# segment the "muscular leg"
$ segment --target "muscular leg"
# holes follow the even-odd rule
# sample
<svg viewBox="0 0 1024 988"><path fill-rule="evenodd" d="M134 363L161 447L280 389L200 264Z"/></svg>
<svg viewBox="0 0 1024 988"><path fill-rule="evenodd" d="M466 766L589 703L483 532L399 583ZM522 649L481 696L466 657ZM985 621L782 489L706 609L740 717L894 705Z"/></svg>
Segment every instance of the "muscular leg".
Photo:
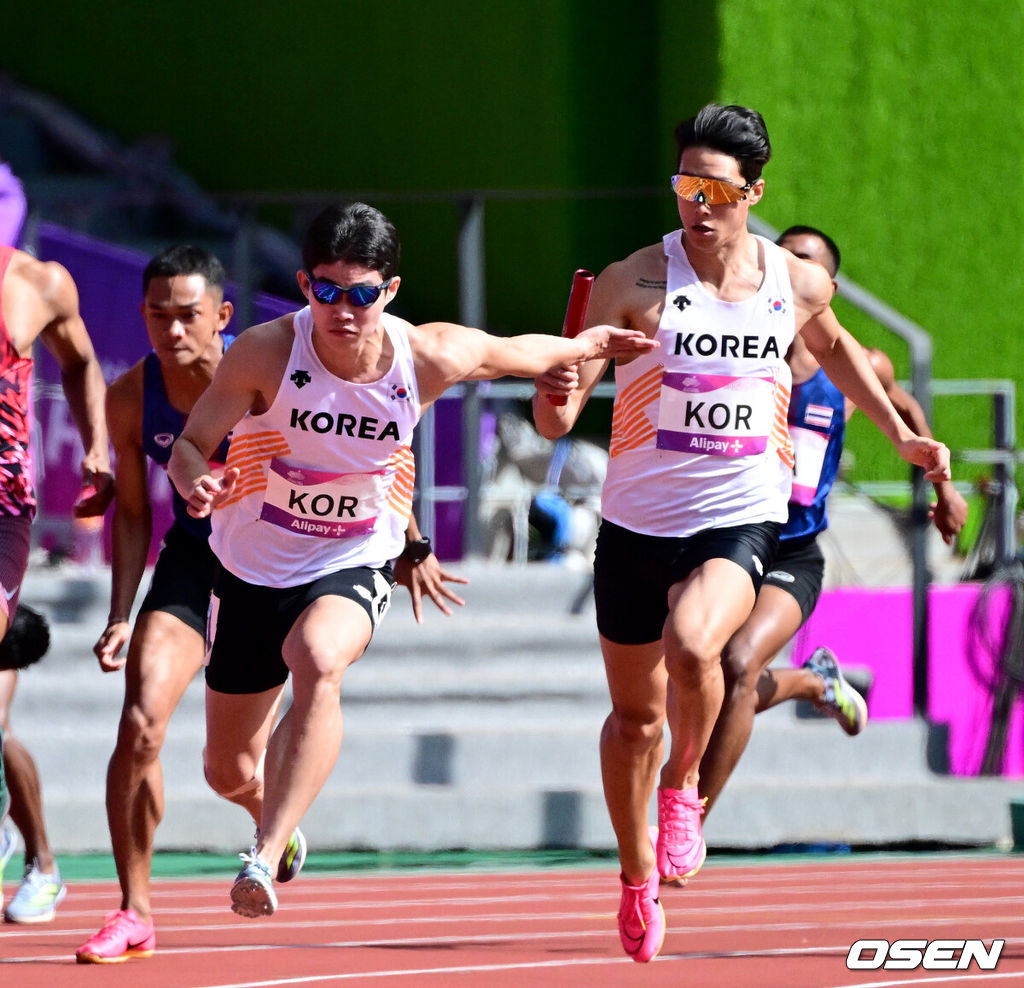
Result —
<svg viewBox="0 0 1024 988"><path fill-rule="evenodd" d="M259 693L220 693L206 686L206 747L203 752L203 765L207 781L218 796L247 811L258 828L263 814L263 784L266 747L285 693L285 686L281 685Z"/></svg>
<svg viewBox="0 0 1024 988"><path fill-rule="evenodd" d="M700 795L707 798L705 813L710 811L748 744L760 695L759 683L767 665L799 628L802 620L799 604L789 592L772 585L762 587L753 610L742 626L730 639L722 655L722 664L725 688L722 706L700 765Z"/></svg>
<svg viewBox="0 0 1024 988"><path fill-rule="evenodd" d="M208 686L206 692L206 711L207 743L204 752L204 769L207 781L217 794L247 810L258 828L261 824L264 790L264 762L268 743L284 694L284 684L269 690L251 694L232 694L217 692Z"/></svg>
<svg viewBox="0 0 1024 988"><path fill-rule="evenodd" d="M363 653L372 631L369 618L361 605L337 596L323 596L310 605L291 629L284 643L283 656L292 676L293 703L277 725L270 731L284 687L250 695L230 695L207 690L207 776L215 790L250 809L258 823L260 835L256 853L263 862L277 864L292 833L333 769L340 749L342 731L340 688L343 671ZM262 789L252 785L256 766L265 747L266 756Z"/></svg>
<svg viewBox="0 0 1024 988"><path fill-rule="evenodd" d="M56 867L52 850L49 845L44 821L40 780L35 762L27 748L10 731L10 709L16 687L18 674L16 670L0 670L0 727L3 731L5 771L10 798L10 816L24 839L26 866L34 861L43 874L53 873Z"/></svg>
<svg viewBox="0 0 1024 988"><path fill-rule="evenodd" d="M666 675L661 641L643 645L622 645L611 642L601 636L601 644L613 708L602 729L600 748L602 775L605 798L618 846L622 872L628 884L638 885L645 881L654 867L654 854L648 835L648 808L663 755L663 728L665 719Z"/></svg>
<svg viewBox="0 0 1024 988"><path fill-rule="evenodd" d="M372 634L371 620L361 605L339 596L324 596L311 603L284 640L283 656L292 676L293 703L274 730L267 751L263 814L258 854L263 861L277 863L293 831L325 783L337 760L342 739L340 688L343 672L363 654Z"/></svg>
<svg viewBox="0 0 1024 988"><path fill-rule="evenodd" d="M822 702L825 695L825 684L821 678L808 669L782 669L764 668L759 676L756 687L757 699L756 713L760 713L788 700L799 699Z"/></svg>
<svg viewBox="0 0 1024 988"><path fill-rule="evenodd" d="M668 676L667 717L671 738L669 755L661 773L660 787L681 790L698 785L700 763L721 708L724 691L721 657L726 644L748 616L755 602L755 591L749 576L741 566L727 559L715 558L703 563L683 581L672 586L668 595L669 612L663 635Z"/></svg>
<svg viewBox="0 0 1024 988"><path fill-rule="evenodd" d="M165 809L160 754L170 717L202 663L205 646L203 636L174 616L162 611L150 611L140 614L132 635L125 670L125 695L116 744L107 772L106 807L116 868L122 892L121 909L133 909L144 922L150 919L150 882L154 836Z"/></svg>

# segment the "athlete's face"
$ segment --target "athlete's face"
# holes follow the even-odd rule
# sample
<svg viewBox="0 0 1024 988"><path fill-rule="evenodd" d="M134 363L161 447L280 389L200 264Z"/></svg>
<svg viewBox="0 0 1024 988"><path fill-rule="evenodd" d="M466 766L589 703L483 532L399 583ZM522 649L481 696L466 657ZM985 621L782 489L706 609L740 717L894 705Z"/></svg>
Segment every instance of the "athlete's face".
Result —
<svg viewBox="0 0 1024 988"><path fill-rule="evenodd" d="M371 305L363 306L355 304L348 293L343 293L331 304L320 302L311 290L311 279L327 281L344 289L360 286L381 286L385 280L379 271L344 261L337 261L330 264L319 264L310 272L299 271L297 275L299 285L309 303L314 325L319 335L332 344L360 343L377 334L384 309L396 292L400 279L396 276Z"/></svg>
<svg viewBox="0 0 1024 988"><path fill-rule="evenodd" d="M219 289L211 289L201 274L155 277L149 282L141 308L151 345L163 365L187 366L210 355L212 351L220 352L219 334L227 325L233 312L231 303L222 300Z"/></svg>
<svg viewBox="0 0 1024 988"><path fill-rule="evenodd" d="M737 202L714 205L677 197L677 207L685 233L687 245L702 249L715 248L745 228L749 206L758 201L763 193L764 181L760 179L753 183L743 199ZM682 153L678 169L680 174L720 180L738 187L746 185L737 160L729 155L702 147L689 147Z"/></svg>
<svg viewBox="0 0 1024 988"><path fill-rule="evenodd" d="M789 235L779 241L779 245L787 249L797 257L817 263L826 269L833 279L833 293L837 287L833 267L834 261L825 243L818 237L812 234L801 233Z"/></svg>

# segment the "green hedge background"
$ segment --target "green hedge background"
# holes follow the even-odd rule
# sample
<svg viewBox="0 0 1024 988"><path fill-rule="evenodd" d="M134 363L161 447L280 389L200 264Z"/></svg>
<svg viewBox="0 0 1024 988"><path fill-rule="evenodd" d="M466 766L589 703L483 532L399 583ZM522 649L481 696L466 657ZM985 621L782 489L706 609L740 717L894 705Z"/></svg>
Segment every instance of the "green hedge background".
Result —
<svg viewBox="0 0 1024 988"><path fill-rule="evenodd" d="M109 0L101 6L56 0L42 10L23 5L5 13L0 72L54 95L128 144L155 132L172 137L176 162L213 193L265 190L438 192L459 189L529 190L526 200L493 202L486 211L487 328L499 333L560 327L571 272L580 265L596 270L658 237L678 223L667 179L673 168L672 127L707 101L745 103L763 112L775 149L759 214L778 229L797 221L823 227L844 251L843 271L934 335L936 377L1020 377L1022 267L1020 154L1024 125L1024 0L820 3L813 0L655 0L627 5L578 0L489 5L461 0L398 0L386 5L272 2L183 4L160 0ZM436 199L425 203L381 202L404 236L402 313L415 320L458 318L454 207ZM990 407L983 399L939 399L934 428L954 448L986 447L992 441ZM868 423L853 419L854 479L903 477L901 464ZM839 316L864 342L885 347L903 376L910 370L903 345L839 301ZM573 191L654 188L665 194L573 199ZM299 227L305 217L267 208L264 217ZM595 433L608 427L600 415L583 425Z"/></svg>

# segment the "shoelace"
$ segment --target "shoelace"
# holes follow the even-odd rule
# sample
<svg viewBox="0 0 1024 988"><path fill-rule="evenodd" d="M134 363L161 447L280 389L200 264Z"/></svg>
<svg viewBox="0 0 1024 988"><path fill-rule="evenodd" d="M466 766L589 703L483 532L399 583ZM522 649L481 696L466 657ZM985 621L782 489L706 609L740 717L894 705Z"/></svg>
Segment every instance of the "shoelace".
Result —
<svg viewBox="0 0 1024 988"><path fill-rule="evenodd" d="M114 939L118 936L119 927L124 924L130 924L133 922L124 910L116 910L109 913L105 916L103 929L92 939L107 942Z"/></svg>
<svg viewBox="0 0 1024 988"><path fill-rule="evenodd" d="M257 855L256 848L252 847L249 854L243 852L239 853L239 858L247 865L255 866L260 871L270 880L271 872L269 867L260 860Z"/></svg>
<svg viewBox="0 0 1024 988"><path fill-rule="evenodd" d="M634 919L639 923L641 930L645 932L647 928L641 907L641 898L646 886L639 887L623 886L629 893L627 901L629 905L628 907L625 901L620 908L619 918L624 924ZM630 911L633 913L632 917L628 916Z"/></svg>
<svg viewBox="0 0 1024 988"><path fill-rule="evenodd" d="M706 797L695 802L683 795L666 797L670 810L662 824L667 834L674 838L691 838L696 830L695 823L705 811Z"/></svg>
<svg viewBox="0 0 1024 988"><path fill-rule="evenodd" d="M824 682L824 704L829 705L837 705L842 706L849 701L838 687L839 681L834 670L816 663L809 663L810 670Z"/></svg>
<svg viewBox="0 0 1024 988"><path fill-rule="evenodd" d="M50 885L59 887L60 883L56 875L50 874L49 875L41 873L34 865L26 871L22 882L22 886L29 890L33 897Z"/></svg>

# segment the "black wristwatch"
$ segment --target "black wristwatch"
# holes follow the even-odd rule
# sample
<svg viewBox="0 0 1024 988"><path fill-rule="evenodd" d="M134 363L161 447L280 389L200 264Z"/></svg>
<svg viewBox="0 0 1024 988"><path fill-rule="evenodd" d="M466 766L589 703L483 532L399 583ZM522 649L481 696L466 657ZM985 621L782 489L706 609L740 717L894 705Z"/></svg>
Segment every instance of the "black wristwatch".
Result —
<svg viewBox="0 0 1024 988"><path fill-rule="evenodd" d="M402 558L409 561L415 565L417 565L426 559L432 553L431 542L428 537L422 537L418 539L408 541L402 554Z"/></svg>

